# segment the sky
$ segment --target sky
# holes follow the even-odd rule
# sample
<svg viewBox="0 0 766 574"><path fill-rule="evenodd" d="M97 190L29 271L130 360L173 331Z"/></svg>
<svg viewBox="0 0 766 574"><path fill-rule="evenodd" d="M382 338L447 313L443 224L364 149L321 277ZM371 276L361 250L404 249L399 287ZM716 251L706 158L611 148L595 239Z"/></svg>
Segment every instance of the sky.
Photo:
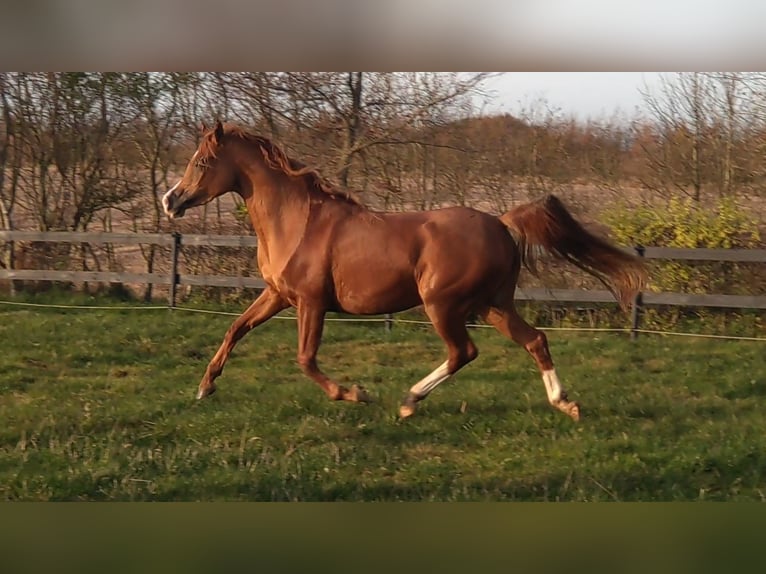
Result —
<svg viewBox="0 0 766 574"><path fill-rule="evenodd" d="M519 116L537 101L544 100L553 110L559 110L566 116L572 115L581 120L610 118L615 115L632 118L643 106L643 97L640 90L655 90L662 74L655 72L508 72L485 82L485 89L491 97L491 101L485 109L485 113L507 113Z"/></svg>
<svg viewBox="0 0 766 574"><path fill-rule="evenodd" d="M629 1L601 0L549 0L542 2L515 0L514 20L523 22L515 31L528 45L541 47L554 41L558 48L583 55L599 55L613 51L630 51L672 58L674 53L693 45L698 52L711 56L762 39L762 23L766 10L762 0L651 0Z"/></svg>

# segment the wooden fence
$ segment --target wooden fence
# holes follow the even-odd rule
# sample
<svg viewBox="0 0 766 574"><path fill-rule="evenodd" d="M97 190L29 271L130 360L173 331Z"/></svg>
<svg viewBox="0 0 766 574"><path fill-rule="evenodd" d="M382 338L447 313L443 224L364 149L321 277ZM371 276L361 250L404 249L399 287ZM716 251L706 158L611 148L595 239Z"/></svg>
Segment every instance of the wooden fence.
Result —
<svg viewBox="0 0 766 574"><path fill-rule="evenodd" d="M253 236L208 235L188 234L142 234L124 233L0 231L0 241L24 241L135 245L150 244L170 247L170 264L168 273L109 272L101 271L22 270L0 269L0 280L80 281L85 282L162 284L169 286L169 304L172 308L176 303L177 286L192 285L261 289L266 286L262 278L234 276L179 274L178 258L181 246L255 247L258 240ZM632 321L634 332L638 327L640 316L639 309L644 305L661 305L753 309L766 309L766 295L689 294L685 293L647 293L638 295ZM640 247L633 250L646 259L757 263L766 264L766 249L695 249ZM522 300L569 303L613 303L614 299L610 292L601 290L518 288L516 299Z"/></svg>
<svg viewBox="0 0 766 574"><path fill-rule="evenodd" d="M108 233L96 232L48 232L0 231L0 240L9 241L87 243L102 244L137 245L143 244L170 247L170 270L166 273L50 270L14 270L0 269L0 280L75 281L113 283L135 283L169 285L169 306L175 306L177 287L183 285L211 286L262 289L266 286L262 278L252 277L186 274L179 274L179 254L182 246L253 247L257 246L257 239L252 236L165 234Z"/></svg>

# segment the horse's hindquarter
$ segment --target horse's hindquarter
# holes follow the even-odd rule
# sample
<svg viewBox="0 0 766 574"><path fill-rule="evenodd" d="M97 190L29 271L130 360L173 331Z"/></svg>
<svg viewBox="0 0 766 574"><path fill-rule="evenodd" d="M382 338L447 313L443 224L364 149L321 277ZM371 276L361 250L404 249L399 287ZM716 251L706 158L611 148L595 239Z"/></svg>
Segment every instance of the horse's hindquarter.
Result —
<svg viewBox="0 0 766 574"><path fill-rule="evenodd" d="M419 263L419 287L422 298L433 303L443 301L471 308L476 303L489 301L500 288L509 281L515 281L514 267L518 264L515 244L504 225L495 216L469 208L456 207L429 212L430 218L423 226L423 247Z"/></svg>

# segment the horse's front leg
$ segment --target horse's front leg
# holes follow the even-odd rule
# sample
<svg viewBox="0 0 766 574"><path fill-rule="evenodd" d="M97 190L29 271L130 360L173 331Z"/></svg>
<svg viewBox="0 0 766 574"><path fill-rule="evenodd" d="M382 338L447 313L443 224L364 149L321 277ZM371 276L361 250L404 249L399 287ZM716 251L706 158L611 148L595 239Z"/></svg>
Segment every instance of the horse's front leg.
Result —
<svg viewBox="0 0 766 574"><path fill-rule="evenodd" d="M277 292L268 286L242 315L235 320L228 330L221 345L208 366L198 389L197 398L201 399L215 392L216 388L214 381L222 372L229 355L236 344L250 330L266 321L282 310L290 306Z"/></svg>
<svg viewBox="0 0 766 574"><path fill-rule="evenodd" d="M297 308L298 324L298 336L299 340L297 360L304 374L311 378L321 387L331 400L342 400L356 402L369 402L370 398L364 389L358 385L354 385L349 389L337 384L324 374L318 367L316 357L321 341L324 323L325 309L321 306L304 301L300 301Z"/></svg>

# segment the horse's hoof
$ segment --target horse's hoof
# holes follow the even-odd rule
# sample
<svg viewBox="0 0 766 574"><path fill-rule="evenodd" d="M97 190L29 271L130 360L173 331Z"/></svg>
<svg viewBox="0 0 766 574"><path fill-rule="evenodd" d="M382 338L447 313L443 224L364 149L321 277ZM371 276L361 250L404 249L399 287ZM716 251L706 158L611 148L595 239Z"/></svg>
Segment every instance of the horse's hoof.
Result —
<svg viewBox="0 0 766 574"><path fill-rule="evenodd" d="M418 399L414 395L410 394L403 402L399 410L399 415L401 419L407 418L411 416L416 412Z"/></svg>
<svg viewBox="0 0 766 574"><path fill-rule="evenodd" d="M580 405L576 402L562 402L557 405L560 410L572 418L577 423L580 419Z"/></svg>
<svg viewBox="0 0 766 574"><path fill-rule="evenodd" d="M572 418L577 423L580 419L580 405L576 402L571 402L564 399L562 399L557 402L552 403L552 405L562 412L566 414Z"/></svg>
<svg viewBox="0 0 766 574"><path fill-rule="evenodd" d="M363 387L354 384L351 388L346 394L345 399L350 401L364 403L368 403L372 402L372 398Z"/></svg>
<svg viewBox="0 0 766 574"><path fill-rule="evenodd" d="M579 422L580 418L580 407L578 403L572 402L569 407L569 409L567 413L575 422Z"/></svg>
<svg viewBox="0 0 766 574"><path fill-rule="evenodd" d="M206 386L200 386L195 399L200 400L216 392L216 386L213 384Z"/></svg>

